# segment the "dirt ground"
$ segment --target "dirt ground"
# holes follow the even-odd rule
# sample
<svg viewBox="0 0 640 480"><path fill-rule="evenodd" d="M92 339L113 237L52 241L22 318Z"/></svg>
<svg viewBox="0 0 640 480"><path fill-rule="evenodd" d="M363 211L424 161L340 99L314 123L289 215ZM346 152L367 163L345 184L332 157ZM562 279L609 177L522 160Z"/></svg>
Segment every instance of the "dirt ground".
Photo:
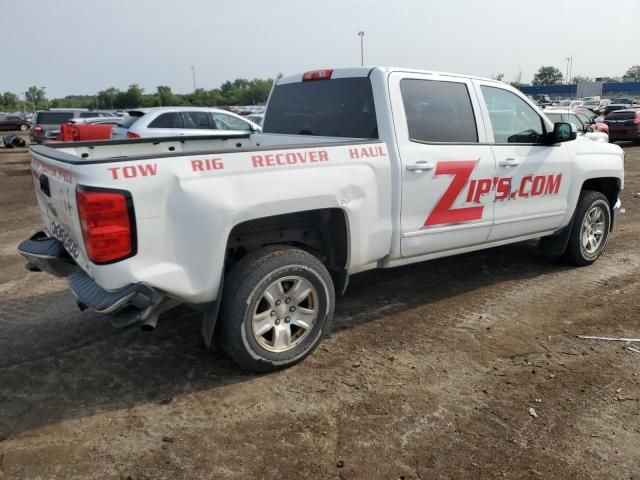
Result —
<svg viewBox="0 0 640 480"><path fill-rule="evenodd" d="M26 272L14 246L41 226L32 191L27 151L0 151L0 479L488 479L640 479L640 354L626 349L623 343L587 341L575 337L580 334L640 337L640 147L626 146L625 214L603 257L593 266L577 269L536 258L533 242L391 270L367 273L353 278L349 293L338 301L334 332L309 359L289 370L261 376L243 374L221 353L203 348L198 317L185 310L165 316L153 334L135 327L117 331L99 315L78 311L64 281Z"/></svg>

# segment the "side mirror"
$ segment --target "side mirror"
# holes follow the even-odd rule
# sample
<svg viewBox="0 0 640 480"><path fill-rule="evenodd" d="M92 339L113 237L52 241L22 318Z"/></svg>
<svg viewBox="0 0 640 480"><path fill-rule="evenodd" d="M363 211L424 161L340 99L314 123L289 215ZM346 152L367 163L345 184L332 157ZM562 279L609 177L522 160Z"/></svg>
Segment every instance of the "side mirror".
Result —
<svg viewBox="0 0 640 480"><path fill-rule="evenodd" d="M560 122L554 123L554 128L552 134L552 143L558 143L570 141L577 139L577 132L575 126L570 123Z"/></svg>

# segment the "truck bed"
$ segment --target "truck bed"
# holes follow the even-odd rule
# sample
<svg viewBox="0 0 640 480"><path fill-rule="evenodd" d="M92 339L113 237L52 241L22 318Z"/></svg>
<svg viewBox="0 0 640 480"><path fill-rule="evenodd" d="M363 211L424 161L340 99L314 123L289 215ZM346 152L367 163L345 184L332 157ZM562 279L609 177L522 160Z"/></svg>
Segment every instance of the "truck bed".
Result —
<svg viewBox="0 0 640 480"><path fill-rule="evenodd" d="M339 141L330 137L304 136L299 135L251 134L234 134L227 136L184 136L138 139L73 142L59 142L32 146L31 151L60 162L71 164L84 164L102 162L127 161L176 156L187 154L195 155L202 154L221 154L267 150L276 147L280 149L308 148L318 145L328 146L348 144L369 143L377 140L343 139Z"/></svg>

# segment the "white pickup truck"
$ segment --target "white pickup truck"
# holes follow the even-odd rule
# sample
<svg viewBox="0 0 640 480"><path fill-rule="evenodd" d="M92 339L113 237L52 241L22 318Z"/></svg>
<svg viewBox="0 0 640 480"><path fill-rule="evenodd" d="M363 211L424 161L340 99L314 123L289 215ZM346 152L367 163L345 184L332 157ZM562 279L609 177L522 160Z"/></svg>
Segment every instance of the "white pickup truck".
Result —
<svg viewBox="0 0 640 480"><path fill-rule="evenodd" d="M523 94L501 82L468 76L393 68L376 67L321 70L280 78L270 95L262 134L232 134L224 138L187 137L55 144L31 147L33 179L45 229L18 246L30 269L67 277L80 307L114 315L111 320L120 326L138 322L154 328L160 313L183 303L203 313L203 337L208 346L214 336L237 363L247 370L266 371L294 364L313 351L330 327L337 292L344 293L350 275L376 268L387 268L540 237L540 248L550 256L560 256L576 265L591 265L602 252L620 207L619 195L623 187L624 155L620 147L578 138L570 123L552 123Z"/></svg>

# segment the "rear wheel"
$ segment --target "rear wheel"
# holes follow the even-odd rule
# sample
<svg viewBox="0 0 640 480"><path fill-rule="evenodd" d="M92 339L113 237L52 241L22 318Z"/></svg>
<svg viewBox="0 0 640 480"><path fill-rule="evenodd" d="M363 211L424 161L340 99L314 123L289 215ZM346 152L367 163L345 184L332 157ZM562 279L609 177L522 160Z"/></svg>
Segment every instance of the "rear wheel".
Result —
<svg viewBox="0 0 640 480"><path fill-rule="evenodd" d="M20 126L20 130L24 132L25 130L26 132L29 128L29 126L25 124L21 124Z"/></svg>
<svg viewBox="0 0 640 480"><path fill-rule="evenodd" d="M335 300L334 288L328 271L316 257L300 249L282 246L278 247L267 247L251 253L242 259L232 268L224 287L219 340L222 347L233 360L246 370L264 372L287 367L299 362L315 349L328 329L333 315Z"/></svg>
<svg viewBox="0 0 640 480"><path fill-rule="evenodd" d="M571 264L582 266L592 264L601 255L607 241L611 223L610 207L607 199L601 192L585 190L580 195L565 257Z"/></svg>

